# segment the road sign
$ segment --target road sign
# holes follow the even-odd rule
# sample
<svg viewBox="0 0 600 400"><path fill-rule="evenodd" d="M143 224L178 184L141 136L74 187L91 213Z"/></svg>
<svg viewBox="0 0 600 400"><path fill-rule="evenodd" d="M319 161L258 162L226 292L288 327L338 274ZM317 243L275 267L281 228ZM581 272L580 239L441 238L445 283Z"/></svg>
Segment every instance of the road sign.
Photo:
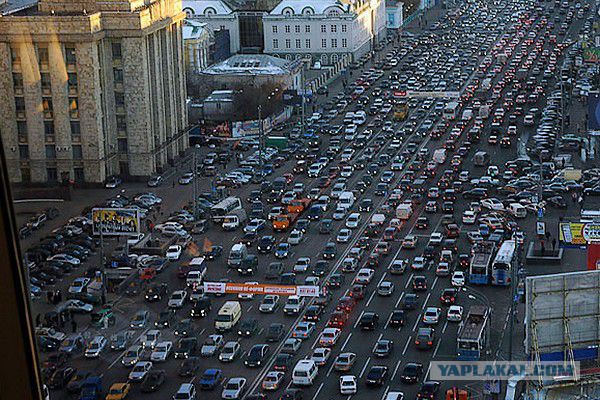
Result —
<svg viewBox="0 0 600 400"><path fill-rule="evenodd" d="M140 217L139 210L123 208L96 208L92 210L92 214L93 234L100 234L101 230L103 235L114 236L133 235L140 232Z"/></svg>
<svg viewBox="0 0 600 400"><path fill-rule="evenodd" d="M536 230L538 235L545 235L545 230L546 232L545 226L545 222L539 222L539 220L536 224Z"/></svg>
<svg viewBox="0 0 600 400"><path fill-rule="evenodd" d="M543 208L541 207L539 208L538 209L538 218L541 218L539 219L543 218Z"/></svg>
<svg viewBox="0 0 600 400"><path fill-rule="evenodd" d="M282 285L260 284L236 283L212 282L205 282L203 283L205 293L217 293L221 294L226 293L237 293L262 295L271 294L283 296L292 296L294 295L308 297L318 297L320 293L319 286L297 285Z"/></svg>

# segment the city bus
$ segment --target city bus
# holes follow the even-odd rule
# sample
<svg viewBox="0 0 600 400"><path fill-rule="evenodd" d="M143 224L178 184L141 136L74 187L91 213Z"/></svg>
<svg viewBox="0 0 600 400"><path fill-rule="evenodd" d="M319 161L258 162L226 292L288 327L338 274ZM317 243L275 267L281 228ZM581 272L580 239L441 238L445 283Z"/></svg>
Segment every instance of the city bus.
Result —
<svg viewBox="0 0 600 400"><path fill-rule="evenodd" d="M444 109L443 114L444 119L453 120L457 118L457 117L460 106L458 102L449 102Z"/></svg>
<svg viewBox="0 0 600 400"><path fill-rule="evenodd" d="M488 307L481 305L472 305L466 317L459 327L457 338L457 360L475 361L479 360L485 355L489 345L490 323L490 312Z"/></svg>
<svg viewBox="0 0 600 400"><path fill-rule="evenodd" d="M495 246L494 242L489 241L475 242L471 251L472 255L469 270L469 284L485 285L489 284L490 270L490 264L495 250Z"/></svg>
<svg viewBox="0 0 600 400"><path fill-rule="evenodd" d="M229 214L235 210L241 209L242 207L241 199L238 197L227 197L211 207L210 211L211 217L214 222L221 222L225 216Z"/></svg>
<svg viewBox="0 0 600 400"><path fill-rule="evenodd" d="M503 286L508 286L511 282L511 271L514 266L513 263L515 259L516 247L516 242L513 240L507 240L500 247L492 264L492 277L491 281L492 285Z"/></svg>

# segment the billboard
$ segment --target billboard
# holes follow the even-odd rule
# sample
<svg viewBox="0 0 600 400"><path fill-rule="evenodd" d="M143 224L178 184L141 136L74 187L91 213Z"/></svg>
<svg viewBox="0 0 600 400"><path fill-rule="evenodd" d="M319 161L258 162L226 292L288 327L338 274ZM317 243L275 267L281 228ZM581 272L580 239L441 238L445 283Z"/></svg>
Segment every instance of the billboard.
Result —
<svg viewBox="0 0 600 400"><path fill-rule="evenodd" d="M92 210L92 217L93 231L95 235L99 235L102 229L102 235L112 236L131 235L140 233L140 219L139 210L123 208L96 208Z"/></svg>
<svg viewBox="0 0 600 400"><path fill-rule="evenodd" d="M584 247L589 243L600 242L600 223L565 222L559 224L559 238L560 242L563 247Z"/></svg>
<svg viewBox="0 0 600 400"><path fill-rule="evenodd" d="M525 281L526 292L525 341L525 351L529 358L533 360L539 355L540 361L568 361L572 358L577 361L594 359L598 358L598 347L600 343L600 270L527 277Z"/></svg>
<svg viewBox="0 0 600 400"><path fill-rule="evenodd" d="M584 62L600 62L600 47L588 47L583 49L583 58Z"/></svg>
<svg viewBox="0 0 600 400"><path fill-rule="evenodd" d="M309 297L318 297L320 292L319 290L319 286L287 285L256 284L242 283L207 282L206 282L203 283L205 293L217 293L221 294L226 293L236 293L262 295L270 294L284 296L293 296L293 295Z"/></svg>
<svg viewBox="0 0 600 400"><path fill-rule="evenodd" d="M600 131L600 94L589 95L588 102L588 131Z"/></svg>

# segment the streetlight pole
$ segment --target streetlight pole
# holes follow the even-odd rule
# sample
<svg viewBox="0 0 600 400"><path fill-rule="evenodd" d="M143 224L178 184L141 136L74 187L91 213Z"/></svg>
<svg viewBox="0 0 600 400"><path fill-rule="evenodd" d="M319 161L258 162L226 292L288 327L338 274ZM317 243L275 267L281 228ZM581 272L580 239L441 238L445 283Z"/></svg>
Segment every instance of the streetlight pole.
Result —
<svg viewBox="0 0 600 400"><path fill-rule="evenodd" d="M263 151L264 145L263 130L262 109L262 105L258 105L258 109L259 139L259 161L260 181L262 184L264 177L264 166Z"/></svg>
<svg viewBox="0 0 600 400"><path fill-rule="evenodd" d="M306 90L305 86L304 67L304 61L302 62L301 71L301 124L301 134L303 138L305 134L305 102Z"/></svg>
<svg viewBox="0 0 600 400"><path fill-rule="evenodd" d="M197 176L198 170L198 152L199 144L195 144L193 152L193 178L194 176L193 183L193 208L194 220L197 221L199 217L198 196L199 196L198 189L199 180Z"/></svg>

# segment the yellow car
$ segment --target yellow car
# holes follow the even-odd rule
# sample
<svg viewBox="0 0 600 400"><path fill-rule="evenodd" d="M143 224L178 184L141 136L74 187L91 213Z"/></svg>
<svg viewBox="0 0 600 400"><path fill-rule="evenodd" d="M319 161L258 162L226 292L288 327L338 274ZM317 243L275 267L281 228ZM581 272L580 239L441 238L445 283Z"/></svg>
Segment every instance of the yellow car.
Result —
<svg viewBox="0 0 600 400"><path fill-rule="evenodd" d="M116 383L111 385L110 389L106 397L106 400L121 400L127 398L131 387L130 383Z"/></svg>

